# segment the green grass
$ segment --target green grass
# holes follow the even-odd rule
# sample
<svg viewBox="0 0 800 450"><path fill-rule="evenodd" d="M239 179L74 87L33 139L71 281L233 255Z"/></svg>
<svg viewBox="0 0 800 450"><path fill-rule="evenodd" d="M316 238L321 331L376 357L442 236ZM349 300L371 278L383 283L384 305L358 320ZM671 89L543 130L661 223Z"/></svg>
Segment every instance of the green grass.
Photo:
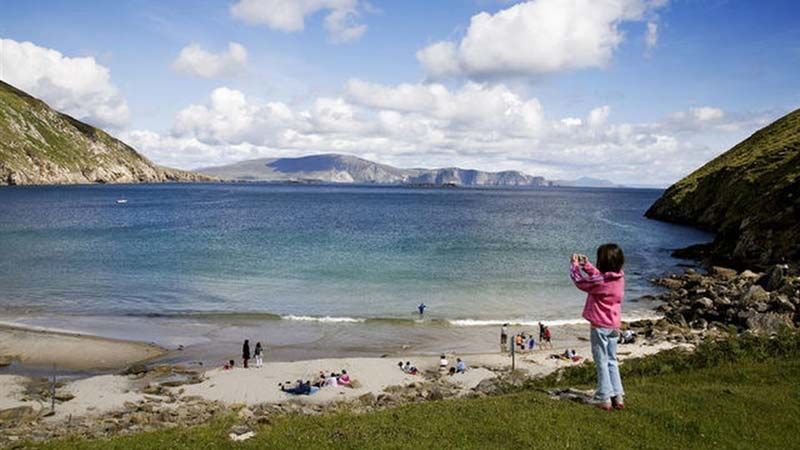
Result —
<svg viewBox="0 0 800 450"><path fill-rule="evenodd" d="M95 441L71 439L33 446L42 449L108 449L289 448L623 448L799 448L796 432L800 410L800 358L797 351L800 339L797 335L787 335L778 340L742 338L719 344L708 344L693 355L670 352L626 364L624 371L628 407L625 411L609 413L571 402L552 400L535 387L559 385L579 386L591 380L591 365L569 370L559 378L549 377L516 392L500 396L415 404L367 414L342 413L313 417L291 416L276 419L272 425L257 430L257 438L235 446L225 438L233 419L221 418L201 427L168 430Z"/></svg>

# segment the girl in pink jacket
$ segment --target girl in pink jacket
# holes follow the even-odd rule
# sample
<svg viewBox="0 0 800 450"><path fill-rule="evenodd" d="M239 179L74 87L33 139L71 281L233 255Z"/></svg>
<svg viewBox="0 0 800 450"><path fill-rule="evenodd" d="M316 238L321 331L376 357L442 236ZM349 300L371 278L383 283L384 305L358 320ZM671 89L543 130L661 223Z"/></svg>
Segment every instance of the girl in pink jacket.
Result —
<svg viewBox="0 0 800 450"><path fill-rule="evenodd" d="M598 384L594 399L596 404L601 408L607 410L624 408L624 393L618 367L616 349L621 319L621 306L624 294L624 255L622 250L617 244L603 244L597 250L597 267L593 266L585 255L573 254L571 266L571 277L577 288L588 293L582 315L591 325L590 339L593 358L596 365Z"/></svg>

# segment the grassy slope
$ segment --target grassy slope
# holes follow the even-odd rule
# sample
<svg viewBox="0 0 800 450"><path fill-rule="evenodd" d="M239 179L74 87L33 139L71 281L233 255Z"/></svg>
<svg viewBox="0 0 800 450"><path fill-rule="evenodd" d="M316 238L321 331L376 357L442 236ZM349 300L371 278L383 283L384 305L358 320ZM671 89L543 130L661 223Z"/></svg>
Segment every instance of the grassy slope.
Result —
<svg viewBox="0 0 800 450"><path fill-rule="evenodd" d="M719 232L717 251L721 259L731 259L744 262L767 263L784 258L794 259L800 256L796 223L800 212L800 110L795 110L764 128L670 187L665 193L647 212L648 217L698 226Z"/></svg>
<svg viewBox="0 0 800 450"><path fill-rule="evenodd" d="M799 340L793 337L792 346L776 351L757 346L743 350L741 346L710 349L699 357L670 353L627 365L625 378L629 408L622 412L607 413L582 405L550 399L532 387L502 396L418 404L361 415L344 413L317 417L285 417L258 431L258 436L236 448L576 448L797 448L796 430L800 413L800 360L797 350ZM223 418L202 427L162 431L91 442L76 440L59 441L35 447L45 449L152 449L232 448L225 436L233 420ZM568 371L564 381L558 382L552 377L539 382L545 384L583 383L591 378L591 367Z"/></svg>

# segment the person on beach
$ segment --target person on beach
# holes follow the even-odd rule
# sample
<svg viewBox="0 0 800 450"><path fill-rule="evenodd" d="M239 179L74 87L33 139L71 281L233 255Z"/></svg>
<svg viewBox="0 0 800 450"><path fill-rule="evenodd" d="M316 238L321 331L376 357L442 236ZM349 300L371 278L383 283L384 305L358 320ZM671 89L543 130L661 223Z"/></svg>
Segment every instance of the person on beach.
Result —
<svg viewBox="0 0 800 450"><path fill-rule="evenodd" d="M523 351L525 347L525 340L524 333L520 333L515 336L515 343L519 348L520 351Z"/></svg>
<svg viewBox="0 0 800 450"><path fill-rule="evenodd" d="M462 360L463 359L457 358L457 363L455 369L456 369L456 373L462 373L466 372L467 368L466 363Z"/></svg>
<svg viewBox="0 0 800 450"><path fill-rule="evenodd" d="M337 381L339 385L348 386L350 385L351 381L351 379L345 369L342 369L342 372Z"/></svg>
<svg viewBox="0 0 800 450"><path fill-rule="evenodd" d="M309 395L311 392L311 384L309 380L305 382L301 380L297 380L295 387L290 388L286 388L284 384L279 384L281 391L282 391L288 394L299 395Z"/></svg>
<svg viewBox="0 0 800 450"><path fill-rule="evenodd" d="M536 343L535 345L535 340L533 336L532 335L529 337L528 344L528 350L530 351L534 350Z"/></svg>
<svg viewBox="0 0 800 450"><path fill-rule="evenodd" d="M249 344L249 340L246 339L244 342L242 352L243 364L243 366L246 370L248 367L248 362L251 357L250 349Z"/></svg>
<svg viewBox="0 0 800 450"><path fill-rule="evenodd" d="M506 323L502 325L501 329L500 340L501 348L505 349L506 344L507 346L508 336L508 324Z"/></svg>
<svg viewBox="0 0 800 450"><path fill-rule="evenodd" d="M552 349L553 347L551 340L552 338L551 332L549 326L544 326L544 331L543 340L540 341L544 347L546 343L548 347Z"/></svg>
<svg viewBox="0 0 800 450"><path fill-rule="evenodd" d="M255 362L257 368L261 368L263 364L263 361L262 356L263 350L262 346L260 342L257 342L254 352Z"/></svg>
<svg viewBox="0 0 800 450"><path fill-rule="evenodd" d="M235 366L235 361L233 360L229 360L223 367L224 370L232 370Z"/></svg>
<svg viewBox="0 0 800 450"><path fill-rule="evenodd" d="M440 360L439 367L440 371L446 371L449 364L448 360L447 360L445 355L441 355Z"/></svg>
<svg viewBox="0 0 800 450"><path fill-rule="evenodd" d="M335 373L331 373L330 376L325 379L324 386L327 387L338 387L338 377Z"/></svg>
<svg viewBox="0 0 800 450"><path fill-rule="evenodd" d="M590 339L592 354L596 367L598 383L593 402L603 410L624 409L624 392L618 366L616 349L621 321L621 309L624 293L624 253L616 243L602 244L597 250L596 267L590 263L586 255L572 254L570 276L577 288L587 293L582 316L591 324Z"/></svg>
<svg viewBox="0 0 800 450"><path fill-rule="evenodd" d="M424 312L427 307L428 306L423 303L422 301L418 307L419 315L422 316L424 315Z"/></svg>
<svg viewBox="0 0 800 450"><path fill-rule="evenodd" d="M539 331L539 341L540 343L544 342L545 326L541 321L539 323L538 321Z"/></svg>

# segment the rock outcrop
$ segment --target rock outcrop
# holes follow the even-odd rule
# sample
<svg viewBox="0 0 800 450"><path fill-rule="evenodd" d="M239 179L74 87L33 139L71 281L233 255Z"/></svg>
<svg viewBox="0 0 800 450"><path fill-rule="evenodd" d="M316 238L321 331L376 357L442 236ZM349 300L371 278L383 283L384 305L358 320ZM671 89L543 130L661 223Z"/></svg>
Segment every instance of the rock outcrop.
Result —
<svg viewBox="0 0 800 450"><path fill-rule="evenodd" d="M800 324L800 278L787 276L785 266L777 265L765 273L756 273L746 270L740 273L728 268L712 267L708 275L703 275L691 270L681 275L676 275L656 280L655 283L670 289L659 297L664 302L657 310L665 315L666 322L680 327L703 331L713 328L722 330L732 326L741 331L748 331L756 333L775 333L784 328L794 328Z"/></svg>
<svg viewBox="0 0 800 450"><path fill-rule="evenodd" d="M800 110L796 110L755 133L750 137L670 187L646 212L646 217L708 229L717 233L713 246L704 252L714 260L727 262L740 267L800 261L800 156Z"/></svg>
<svg viewBox="0 0 800 450"><path fill-rule="evenodd" d="M45 103L7 84L0 81L0 185L63 184L118 183L211 181L210 177L190 172L161 167L151 162L124 143L101 130L52 109Z"/></svg>

